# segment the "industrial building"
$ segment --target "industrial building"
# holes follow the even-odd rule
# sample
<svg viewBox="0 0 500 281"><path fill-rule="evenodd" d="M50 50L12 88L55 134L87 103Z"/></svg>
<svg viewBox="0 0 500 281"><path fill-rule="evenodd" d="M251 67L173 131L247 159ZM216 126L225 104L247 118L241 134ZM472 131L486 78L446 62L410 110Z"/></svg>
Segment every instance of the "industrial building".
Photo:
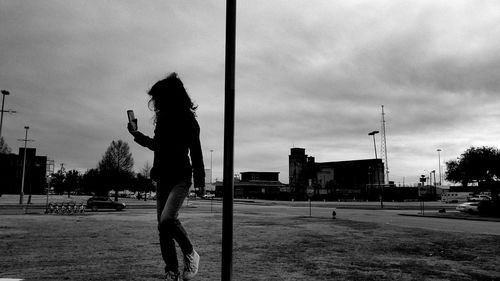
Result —
<svg viewBox="0 0 500 281"><path fill-rule="evenodd" d="M287 186L279 181L279 172L260 172L250 171L241 173L241 178L236 177L234 181L234 197L237 198L260 199L282 199L283 192ZM223 182L216 182L216 197L222 197L223 193Z"/></svg>
<svg viewBox="0 0 500 281"><path fill-rule="evenodd" d="M306 154L304 148L291 148L291 152L289 156L289 175L290 197L299 199L309 197L320 199L359 199L376 200L380 197L385 185L384 170L384 164L381 159L371 159L344 161L326 162L315 162L315 158Z"/></svg>
<svg viewBox="0 0 500 281"><path fill-rule="evenodd" d="M0 194L20 194L22 182L23 168L24 154L25 148L19 148L19 153L17 154L12 153L8 154L0 154ZM47 156L36 156L36 148L27 148L25 172L24 194L44 194L46 186L46 174Z"/></svg>

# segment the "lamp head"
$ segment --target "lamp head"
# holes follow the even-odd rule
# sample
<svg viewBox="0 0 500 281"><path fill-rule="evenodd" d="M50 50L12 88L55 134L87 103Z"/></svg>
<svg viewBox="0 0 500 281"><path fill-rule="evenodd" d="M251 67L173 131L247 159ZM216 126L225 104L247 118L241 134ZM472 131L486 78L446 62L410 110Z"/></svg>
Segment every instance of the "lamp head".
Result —
<svg viewBox="0 0 500 281"><path fill-rule="evenodd" d="M1 93L4 95L10 95L10 92L5 90L1 90Z"/></svg>
<svg viewBox="0 0 500 281"><path fill-rule="evenodd" d="M368 134L369 135L374 135L380 132L378 131L373 131Z"/></svg>

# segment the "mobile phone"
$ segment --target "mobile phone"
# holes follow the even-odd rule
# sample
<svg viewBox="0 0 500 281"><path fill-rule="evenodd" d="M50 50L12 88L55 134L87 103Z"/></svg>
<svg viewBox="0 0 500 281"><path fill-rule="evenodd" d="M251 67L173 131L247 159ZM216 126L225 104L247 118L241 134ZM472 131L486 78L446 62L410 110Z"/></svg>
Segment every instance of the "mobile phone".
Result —
<svg viewBox="0 0 500 281"><path fill-rule="evenodd" d="M134 131L137 131L138 127L137 129L137 124L134 114L133 110L127 110L127 114L129 122L131 125Z"/></svg>

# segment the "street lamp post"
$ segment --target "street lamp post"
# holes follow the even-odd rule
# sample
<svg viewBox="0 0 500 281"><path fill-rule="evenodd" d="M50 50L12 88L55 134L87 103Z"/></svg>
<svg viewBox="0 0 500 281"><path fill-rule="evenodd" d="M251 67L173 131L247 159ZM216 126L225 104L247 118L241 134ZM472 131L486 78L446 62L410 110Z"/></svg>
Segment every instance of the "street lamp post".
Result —
<svg viewBox="0 0 500 281"><path fill-rule="evenodd" d="M210 156L210 184L214 183L213 182L213 170L212 159L212 155L214 150L212 148L210 151L211 158Z"/></svg>
<svg viewBox="0 0 500 281"><path fill-rule="evenodd" d="M10 95L10 92L5 90L1 90L2 98L2 105L0 115L0 138L2 135L2 131L3 117L3 113L6 112L14 112L10 110L5 111L4 109L4 105L5 97L6 95Z"/></svg>
<svg viewBox="0 0 500 281"><path fill-rule="evenodd" d="M376 174L376 178L379 188L380 195L379 196L381 207L382 209L383 207L383 187L381 187L380 182L380 178L378 166L378 163L376 163L377 166L375 167L374 172ZM379 131L373 131L367 134L373 136L374 149L375 153L375 159L377 159L376 145L375 138L375 134L379 133Z"/></svg>
<svg viewBox="0 0 500 281"><path fill-rule="evenodd" d="M442 184L441 171L441 167L440 163L441 165L440 158L440 152L442 151L441 149L437 149L438 155L438 167L439 171L438 169L439 173L439 183L440 187Z"/></svg>
<svg viewBox="0 0 500 281"><path fill-rule="evenodd" d="M437 171L433 170L430 172L433 174L434 180L434 186L436 186L436 172Z"/></svg>
<svg viewBox="0 0 500 281"><path fill-rule="evenodd" d="M379 133L379 131L373 131L367 134L373 136L374 149L375 153L375 159L377 159L376 143L375 140L375 134Z"/></svg>

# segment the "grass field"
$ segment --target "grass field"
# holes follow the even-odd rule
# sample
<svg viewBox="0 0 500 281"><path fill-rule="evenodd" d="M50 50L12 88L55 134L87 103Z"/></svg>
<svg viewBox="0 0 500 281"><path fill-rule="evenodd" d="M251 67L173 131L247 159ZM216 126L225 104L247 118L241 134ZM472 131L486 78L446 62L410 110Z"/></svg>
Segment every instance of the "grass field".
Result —
<svg viewBox="0 0 500 281"><path fill-rule="evenodd" d="M262 205L236 209L234 217L234 249L233 280L431 280L500 280L500 236L436 231L344 219L332 219L326 216L311 217L284 210L277 212ZM159 250L154 209L133 209L120 212L99 212L76 216L67 216L32 214L0 215L0 278L22 278L26 280L159 280L162 276L163 266ZM219 204L212 213L207 202L193 202L181 210L181 219L201 257L200 273L195 280L220 280L222 216Z"/></svg>

